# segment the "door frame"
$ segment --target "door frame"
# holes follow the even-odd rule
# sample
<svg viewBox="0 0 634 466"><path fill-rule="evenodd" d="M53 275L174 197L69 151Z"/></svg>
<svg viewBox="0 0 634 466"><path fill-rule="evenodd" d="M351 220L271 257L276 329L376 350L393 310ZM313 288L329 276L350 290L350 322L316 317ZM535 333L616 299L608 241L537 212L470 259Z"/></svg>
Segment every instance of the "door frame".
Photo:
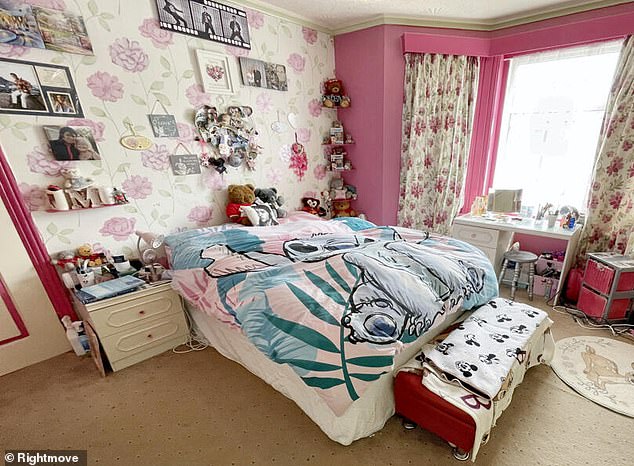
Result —
<svg viewBox="0 0 634 466"><path fill-rule="evenodd" d="M29 336L29 333L17 309L13 300L8 291L8 289L1 275L0 276L0 298L6 306L20 333L19 335L8 338L4 340L0 340L0 346Z"/></svg>
<svg viewBox="0 0 634 466"><path fill-rule="evenodd" d="M49 256L41 236L34 222L30 212L23 201L19 187L3 150L0 145L0 197L29 256L35 270L59 318L69 314L72 320L78 320L66 290ZM15 320L18 316L14 305L16 315L12 314ZM19 327L20 319L15 322ZM5 341L0 344L8 343Z"/></svg>

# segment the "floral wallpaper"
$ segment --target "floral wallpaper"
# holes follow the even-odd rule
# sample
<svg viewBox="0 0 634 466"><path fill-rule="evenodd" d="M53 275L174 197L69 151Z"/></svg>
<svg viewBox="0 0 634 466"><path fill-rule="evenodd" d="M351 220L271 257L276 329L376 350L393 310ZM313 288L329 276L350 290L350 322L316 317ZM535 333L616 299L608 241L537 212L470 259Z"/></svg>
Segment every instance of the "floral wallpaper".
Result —
<svg viewBox="0 0 634 466"><path fill-rule="evenodd" d="M321 192L327 185L327 172L320 142L336 115L333 110L322 109L320 102L320 83L334 74L334 47L330 36L295 23L247 9L252 42L252 50L240 49L159 29L154 0L137 0L132 9L121 0L22 0L27 3L71 11L84 17L95 52L95 56L83 56L0 44L0 53L3 57L64 65L70 68L85 114L85 119L0 115L0 142L20 186L24 201L31 210L48 250L52 253L87 242L118 252L130 254L136 242L135 229L164 233L225 222L226 186L231 183L251 183L259 187L277 187L286 200L285 207L290 210L300 207L300 197ZM227 105L250 105L254 111L253 118L264 151L256 158L256 171L230 168L223 176L212 169L202 168L202 175L174 176L168 158L181 143L191 152L201 154L201 146L194 138L193 116L196 108L206 104L215 105L222 112ZM99 185L123 187L130 201L129 205L53 213L45 212L46 200L43 190L48 184L61 184L60 169L74 164ZM88 126L92 128L102 157L100 161L62 162L53 159L42 129L43 125ZM220 52L229 56L236 95L213 95L205 93L200 83L195 52L199 48ZM285 92L242 86L238 61L240 55L286 65L289 91ZM177 119L179 138L154 138L147 117L157 99ZM154 146L143 152L127 150L117 142L127 133L126 122L132 123L137 132L152 139ZM280 133L273 130L279 120L286 123L289 111L298 115L296 135L292 129ZM306 146L306 155L292 153L291 146L296 139Z"/></svg>

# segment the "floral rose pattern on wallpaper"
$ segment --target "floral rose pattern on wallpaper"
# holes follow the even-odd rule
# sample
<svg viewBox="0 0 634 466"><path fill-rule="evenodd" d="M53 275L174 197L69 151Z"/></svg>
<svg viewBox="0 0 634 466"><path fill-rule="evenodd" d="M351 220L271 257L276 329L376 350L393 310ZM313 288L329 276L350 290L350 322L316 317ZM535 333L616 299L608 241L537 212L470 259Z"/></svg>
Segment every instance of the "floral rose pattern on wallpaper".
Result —
<svg viewBox="0 0 634 466"><path fill-rule="evenodd" d="M451 224L460 207L472 127L472 118L479 68L477 58L473 57L426 54L406 54L405 79L405 100L403 112L403 125L401 163L401 186L398 210L398 224L405 227L427 230L442 234L449 234Z"/></svg>
<svg viewBox="0 0 634 466"><path fill-rule="evenodd" d="M634 36L630 36L623 47L605 113L599 148L589 195L587 216L580 242L578 259L582 266L588 252L612 251L621 253L625 251L630 237L634 232Z"/></svg>
<svg viewBox="0 0 634 466"><path fill-rule="evenodd" d="M85 115L82 119L4 115L0 117L0 140L27 205L51 253L87 242L99 242L114 252L132 253L136 229L163 233L225 222L226 185L233 183L250 183L262 187L276 186L285 198L288 209L301 207L300 198L305 191L322 192L329 184L320 143L337 114L320 106L321 83L334 75L334 49L328 34L247 8L252 42L251 51L159 29L154 0L137 0L132 8L120 9L124 18L119 17L118 2L79 0L25 0L30 3L69 11L83 16L94 48L94 56L82 56L0 44L1 56L69 66ZM256 171L229 168L226 174L220 175L214 170L202 168L202 175L175 176L168 161L173 152L199 154L206 149L194 140L193 114L200 105L213 105L222 110L229 105L247 105L255 109L251 119L259 131L263 152L256 158ZM45 213L44 190L49 184L60 185L63 181L60 170L69 166L78 167L82 175L94 178L97 185L115 186L127 192L130 204L89 211ZM42 129L43 125L86 126L92 128L102 161L60 162L54 159ZM236 95L207 94L201 85L195 49L215 51L228 57ZM242 86L238 58L242 56L287 65L288 91L284 92ZM147 117L157 100L176 118L179 136L172 138L154 138ZM289 112L297 114L301 122L297 138L306 148L307 157L293 157L289 146L296 141L293 131L277 132L270 126L279 119L285 121ZM130 122L138 133L153 139L154 144L148 150L138 152L125 149L118 142L128 132L126 122Z"/></svg>

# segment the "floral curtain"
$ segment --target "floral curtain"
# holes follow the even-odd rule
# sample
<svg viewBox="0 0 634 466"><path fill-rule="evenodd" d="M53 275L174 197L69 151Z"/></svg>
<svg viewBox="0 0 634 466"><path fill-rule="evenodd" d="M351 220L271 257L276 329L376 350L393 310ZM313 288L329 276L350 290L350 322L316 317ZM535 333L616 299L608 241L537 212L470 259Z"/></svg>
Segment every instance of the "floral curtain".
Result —
<svg viewBox="0 0 634 466"><path fill-rule="evenodd" d="M611 251L623 253L627 245L628 239L634 230L634 36L630 36L624 43L606 108L588 200L587 219L580 241L578 259L581 264L585 259L586 253L598 251Z"/></svg>
<svg viewBox="0 0 634 466"><path fill-rule="evenodd" d="M466 168L469 152L473 115L479 68L478 57L457 56L434 54L408 54L404 56L406 61L401 162L401 188L398 211L398 224L402 226L433 231L442 234L448 234L451 224L461 205Z"/></svg>

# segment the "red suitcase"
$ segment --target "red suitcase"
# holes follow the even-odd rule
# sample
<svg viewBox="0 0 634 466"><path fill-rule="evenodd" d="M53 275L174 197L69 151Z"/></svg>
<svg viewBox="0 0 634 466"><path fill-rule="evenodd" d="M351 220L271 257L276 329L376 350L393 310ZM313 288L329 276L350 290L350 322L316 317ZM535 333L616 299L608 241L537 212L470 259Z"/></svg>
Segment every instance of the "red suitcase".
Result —
<svg viewBox="0 0 634 466"><path fill-rule="evenodd" d="M394 384L395 407L396 413L428 430L442 438L459 449L461 451L454 451L454 455L457 459L464 460L468 459L474 443L476 426L474 421L468 414L449 403L423 386L421 382L422 376L411 372L402 371L397 374Z"/></svg>

